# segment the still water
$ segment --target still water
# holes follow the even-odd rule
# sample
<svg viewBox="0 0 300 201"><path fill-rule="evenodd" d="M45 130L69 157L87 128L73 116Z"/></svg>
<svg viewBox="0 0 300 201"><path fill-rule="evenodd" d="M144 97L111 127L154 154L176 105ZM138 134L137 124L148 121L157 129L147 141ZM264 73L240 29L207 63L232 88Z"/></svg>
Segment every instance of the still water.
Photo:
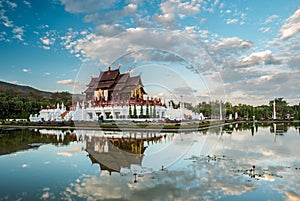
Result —
<svg viewBox="0 0 300 201"><path fill-rule="evenodd" d="M0 200L147 200L300 200L300 126L291 124L270 124L260 125L252 124L229 125L196 132L185 133L117 132L108 132L88 130L61 130L0 128Z"/></svg>

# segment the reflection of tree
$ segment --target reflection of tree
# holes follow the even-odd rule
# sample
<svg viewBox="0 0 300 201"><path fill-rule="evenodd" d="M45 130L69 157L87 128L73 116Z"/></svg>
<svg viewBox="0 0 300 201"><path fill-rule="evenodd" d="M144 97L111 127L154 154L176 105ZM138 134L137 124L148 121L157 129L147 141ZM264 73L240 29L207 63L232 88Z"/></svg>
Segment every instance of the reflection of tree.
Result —
<svg viewBox="0 0 300 201"><path fill-rule="evenodd" d="M288 129L288 124L280 123L275 123L271 124L270 128L270 132L275 134L278 135L284 135L282 134L287 133Z"/></svg>
<svg viewBox="0 0 300 201"><path fill-rule="evenodd" d="M48 134L46 135L42 134L38 131L27 129L23 129L7 128L9 129L4 129L0 131L1 133L5 133L0 137L0 155L13 153L18 151L25 150L33 148L34 147L30 145L32 144L50 144L48 143L55 144L68 144L72 141L77 141L76 136L71 134L72 133L66 133L62 140L62 135L60 135L58 139L56 134Z"/></svg>

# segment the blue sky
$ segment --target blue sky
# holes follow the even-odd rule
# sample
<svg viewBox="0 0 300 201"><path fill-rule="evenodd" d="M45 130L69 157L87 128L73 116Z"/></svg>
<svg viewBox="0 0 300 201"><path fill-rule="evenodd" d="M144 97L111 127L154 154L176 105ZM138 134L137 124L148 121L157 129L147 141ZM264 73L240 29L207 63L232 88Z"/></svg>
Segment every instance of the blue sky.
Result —
<svg viewBox="0 0 300 201"><path fill-rule="evenodd" d="M300 51L300 0L270 0L262 1L238 0L234 1L210 0L168 0L164 1L118 0L105 1L91 0L84 1L78 0L17 0L0 0L0 39L1 69L0 80L29 86L48 91L74 91L78 92L83 91L91 76L97 76L100 69L105 69L109 65L116 67L122 64L121 71L130 71L134 74L141 74L146 81L145 86L154 86L178 95L181 94L186 99L195 101L217 99L224 99L234 103L267 104L270 99L277 97L284 97L292 104L300 102L300 81L299 77ZM168 78L168 84L161 81L161 75ZM147 89L155 95L160 91Z"/></svg>

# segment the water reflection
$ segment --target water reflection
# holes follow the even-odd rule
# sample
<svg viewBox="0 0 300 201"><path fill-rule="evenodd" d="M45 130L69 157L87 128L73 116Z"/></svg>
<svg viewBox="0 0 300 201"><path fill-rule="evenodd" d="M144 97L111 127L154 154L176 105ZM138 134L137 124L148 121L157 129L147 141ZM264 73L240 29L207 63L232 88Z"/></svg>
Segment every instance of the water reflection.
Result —
<svg viewBox="0 0 300 201"><path fill-rule="evenodd" d="M100 170L107 170L110 174L113 172L120 172L124 173L125 170L129 168L134 164L142 166L142 161L144 152L146 148L145 144L149 145L151 143L157 143L162 140L163 136L158 136L150 134L149 133L145 134L145 138L143 135L137 137L135 132L135 135L127 137L115 135L109 136L91 136L87 142L86 140L86 149L92 162L100 165ZM166 136L164 134L164 139Z"/></svg>
<svg viewBox="0 0 300 201"><path fill-rule="evenodd" d="M24 129L0 130L1 135L0 140L1 154L0 161L1 165L0 177L5 179L0 182L0 186L3 190L0 194L0 200L10 199L35 200L41 199L56 200L117 200L232 200L251 200L255 197L261 200L299 200L300 178L299 138L300 126L296 124L291 125L278 123L262 124L253 122L249 123L228 125L191 133L148 133L136 132L132 133L108 132L89 130L56 130L36 129L28 130ZM31 189L17 181L25 178L32 180ZM32 178L39 171L40 177ZM19 164L19 160L27 161Z"/></svg>
<svg viewBox="0 0 300 201"><path fill-rule="evenodd" d="M10 128L0 130L0 155L8 154L20 151L25 150L36 148L44 144L54 144L58 145L59 144L66 145L73 141L77 141L76 136L71 131L67 130L52 130L40 129L42 130L34 129L28 129Z"/></svg>

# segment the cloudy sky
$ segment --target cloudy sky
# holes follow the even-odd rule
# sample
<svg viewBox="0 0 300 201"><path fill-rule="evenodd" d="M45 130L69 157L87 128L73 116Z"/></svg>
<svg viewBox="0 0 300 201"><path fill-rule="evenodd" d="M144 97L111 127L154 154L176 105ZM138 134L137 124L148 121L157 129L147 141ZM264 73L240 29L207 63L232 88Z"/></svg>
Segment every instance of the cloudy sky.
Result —
<svg viewBox="0 0 300 201"><path fill-rule="evenodd" d="M79 0L0 0L0 41L1 47L0 80L29 86L48 91L74 91L74 83L77 89L84 90L82 86L88 82L91 76L97 76L100 70L110 65L120 68L122 72L131 71L142 75L145 86L152 86L169 91L181 92L186 98L194 97L198 100L213 99L221 96L232 103L264 104L276 97L284 97L290 104L299 103L300 93L299 65L300 61L300 0L233 1L213 0L175 0L157 1L127 0L123 1L115 0L104 1L92 0L83 1ZM164 69L162 74L159 69ZM164 79L167 75L171 78Z"/></svg>

